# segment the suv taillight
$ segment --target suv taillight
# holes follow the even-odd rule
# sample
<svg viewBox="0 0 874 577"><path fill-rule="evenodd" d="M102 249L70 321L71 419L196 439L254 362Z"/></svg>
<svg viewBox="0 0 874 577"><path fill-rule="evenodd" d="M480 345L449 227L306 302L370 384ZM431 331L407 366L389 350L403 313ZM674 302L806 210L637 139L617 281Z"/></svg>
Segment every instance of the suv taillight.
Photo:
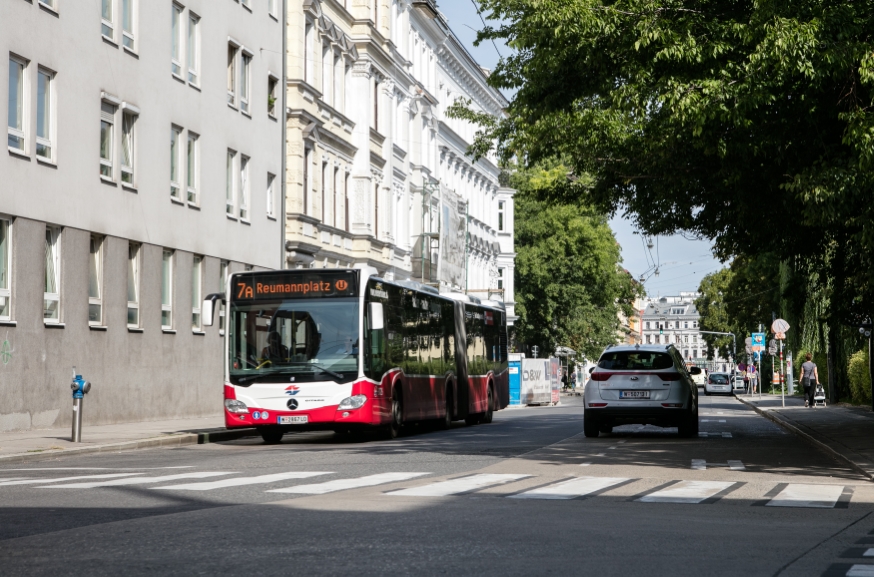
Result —
<svg viewBox="0 0 874 577"><path fill-rule="evenodd" d="M607 381L614 373L600 372L595 372L591 374L591 380L596 381Z"/></svg>

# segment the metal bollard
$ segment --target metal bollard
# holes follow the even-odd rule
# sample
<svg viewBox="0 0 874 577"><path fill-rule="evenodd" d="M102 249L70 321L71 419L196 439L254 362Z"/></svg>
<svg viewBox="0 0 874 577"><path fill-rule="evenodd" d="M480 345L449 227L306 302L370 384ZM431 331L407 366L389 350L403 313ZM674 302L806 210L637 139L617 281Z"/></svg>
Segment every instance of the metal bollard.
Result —
<svg viewBox="0 0 874 577"><path fill-rule="evenodd" d="M90 391L91 383L83 379L81 375L76 374L76 370L73 366L73 378L70 386L73 392L72 438L72 442L81 442L82 417L83 409L83 401L84 395Z"/></svg>

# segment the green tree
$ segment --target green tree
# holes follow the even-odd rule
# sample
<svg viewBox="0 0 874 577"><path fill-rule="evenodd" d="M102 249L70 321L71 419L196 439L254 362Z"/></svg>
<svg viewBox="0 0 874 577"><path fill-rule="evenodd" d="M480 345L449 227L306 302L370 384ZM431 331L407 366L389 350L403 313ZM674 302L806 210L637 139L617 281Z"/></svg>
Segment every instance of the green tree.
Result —
<svg viewBox="0 0 874 577"><path fill-rule="evenodd" d="M570 347L589 358L597 358L605 346L616 342L619 326L618 313L631 314L634 301L640 290L629 274L620 267L620 249L603 213L580 203L558 204L541 200L541 194L565 183L569 179L567 166L555 161L549 161L530 169L511 174L510 185L517 189L515 200L516 285L518 321L516 339L522 343L539 346L541 354L547 354L560 345Z"/></svg>
<svg viewBox="0 0 874 577"><path fill-rule="evenodd" d="M874 203L870 202L874 185L874 12L871 2L738 0L480 0L481 7L504 24L484 29L479 40L505 39L515 52L499 64L489 79L494 87L518 90L503 119L493 120L456 106L452 113L480 122L483 127L472 152L483 155L496 141L500 157L531 161L563 154L576 174L592 174L594 185L585 188L569 182L550 197L584 198L606 212L625 211L650 235L680 232L711 239L720 258L771 252L780 262L802 262L820 281L818 288L827 293L829 334L839 334L842 319L852 307L874 310Z"/></svg>

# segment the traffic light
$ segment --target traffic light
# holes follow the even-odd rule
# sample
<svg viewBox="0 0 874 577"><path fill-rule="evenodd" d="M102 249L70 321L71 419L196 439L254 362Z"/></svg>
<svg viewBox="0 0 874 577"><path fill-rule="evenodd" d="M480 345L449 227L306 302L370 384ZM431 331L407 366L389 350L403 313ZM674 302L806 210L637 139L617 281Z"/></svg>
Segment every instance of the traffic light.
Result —
<svg viewBox="0 0 874 577"><path fill-rule="evenodd" d="M664 333L663 327L665 326L662 324L660 324L659 327L659 333L660 335Z"/></svg>

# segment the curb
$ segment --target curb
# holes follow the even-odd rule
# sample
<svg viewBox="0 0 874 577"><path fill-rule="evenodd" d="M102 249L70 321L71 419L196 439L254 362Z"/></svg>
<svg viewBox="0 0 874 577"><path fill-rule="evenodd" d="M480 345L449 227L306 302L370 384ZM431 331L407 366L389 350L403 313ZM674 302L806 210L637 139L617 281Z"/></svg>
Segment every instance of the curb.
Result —
<svg viewBox="0 0 874 577"><path fill-rule="evenodd" d="M874 481L874 474L868 471L851 459L825 442L819 440L778 416L771 411L762 409L739 397L735 396L735 398L752 409L759 414L792 433L819 449L830 456L849 465L852 469L861 474L870 481Z"/></svg>
<svg viewBox="0 0 874 577"><path fill-rule="evenodd" d="M185 433L175 434L143 439L76 448L12 454L0 456L0 465L13 464L50 459L62 456L73 456L98 453L164 447L170 447L221 442L259 435L254 428L236 429L238 430L214 429Z"/></svg>

